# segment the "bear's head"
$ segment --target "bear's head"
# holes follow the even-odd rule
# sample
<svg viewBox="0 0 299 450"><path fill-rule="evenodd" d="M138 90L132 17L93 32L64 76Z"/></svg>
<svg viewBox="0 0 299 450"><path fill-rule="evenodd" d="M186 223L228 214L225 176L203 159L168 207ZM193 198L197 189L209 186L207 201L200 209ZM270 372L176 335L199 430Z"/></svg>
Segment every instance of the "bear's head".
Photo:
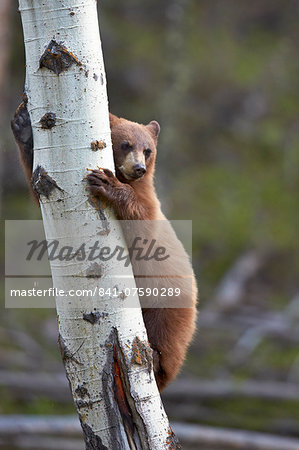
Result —
<svg viewBox="0 0 299 450"><path fill-rule="evenodd" d="M122 118L119 118L110 113L110 122L114 159L116 174L117 178L124 182L130 182L141 179L145 176L152 175L154 171L157 141L160 130L159 122L153 121L146 125L139 124Z"/></svg>

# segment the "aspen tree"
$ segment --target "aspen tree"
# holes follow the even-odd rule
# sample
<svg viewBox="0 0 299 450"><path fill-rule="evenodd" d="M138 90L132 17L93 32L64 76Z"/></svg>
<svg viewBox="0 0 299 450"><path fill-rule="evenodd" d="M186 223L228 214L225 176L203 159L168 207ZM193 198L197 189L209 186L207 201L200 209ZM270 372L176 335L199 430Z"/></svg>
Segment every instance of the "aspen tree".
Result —
<svg viewBox="0 0 299 450"><path fill-rule="evenodd" d="M58 239L64 244L78 249L83 242L90 247L98 240L109 248L120 242L125 246L120 226L114 219L113 212L90 198L84 180L87 168L104 167L114 171L105 76L95 0L19 0L25 42L26 60L25 102L30 116L34 141L33 186L39 198L47 240ZM56 304L59 328L59 342L67 376L83 430L87 449L151 449L180 448L170 428L154 378L152 366L152 352L148 343L138 299L124 296L124 290L135 286L132 269L114 261L101 264L77 259L68 262L55 260L50 263L54 286L67 292L87 289L96 293L100 287L105 292L114 287L119 295L57 297Z"/></svg>

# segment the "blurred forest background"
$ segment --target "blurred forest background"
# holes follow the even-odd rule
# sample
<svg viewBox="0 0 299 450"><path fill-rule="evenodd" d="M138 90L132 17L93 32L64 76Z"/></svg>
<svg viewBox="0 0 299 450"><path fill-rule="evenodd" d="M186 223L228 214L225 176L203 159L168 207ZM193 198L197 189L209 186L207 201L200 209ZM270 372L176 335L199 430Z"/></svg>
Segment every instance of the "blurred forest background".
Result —
<svg viewBox="0 0 299 450"><path fill-rule="evenodd" d="M156 182L163 209L170 219L193 219L193 261L200 288L199 329L180 377L162 396L171 421L271 433L299 438L299 207L299 62L298 53L299 31L299 0L267 0L239 2L231 0L131 0L101 0L100 5L101 34L107 75L110 109L113 113L141 123L158 120L161 126ZM72 414L74 410L64 377L57 344L56 316L54 310L4 310L3 288L0 322L0 414ZM0 56L1 198L3 219L40 219L40 212L31 201L10 128L10 119L21 100L25 69L22 28L16 0L0 0ZM17 448L55 448L34 446L34 438L30 446ZM4 270L4 249L2 245L1 265ZM0 444L5 442L0 424Z"/></svg>

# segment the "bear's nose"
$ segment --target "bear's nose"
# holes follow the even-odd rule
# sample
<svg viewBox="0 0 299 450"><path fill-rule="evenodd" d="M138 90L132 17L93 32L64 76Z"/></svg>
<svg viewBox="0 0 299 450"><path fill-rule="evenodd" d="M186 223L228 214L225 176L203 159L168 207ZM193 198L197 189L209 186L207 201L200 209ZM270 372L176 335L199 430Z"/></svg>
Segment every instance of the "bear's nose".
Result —
<svg viewBox="0 0 299 450"><path fill-rule="evenodd" d="M146 172L146 167L142 164L135 164L133 167L134 171L137 176L138 177L139 177L143 176Z"/></svg>

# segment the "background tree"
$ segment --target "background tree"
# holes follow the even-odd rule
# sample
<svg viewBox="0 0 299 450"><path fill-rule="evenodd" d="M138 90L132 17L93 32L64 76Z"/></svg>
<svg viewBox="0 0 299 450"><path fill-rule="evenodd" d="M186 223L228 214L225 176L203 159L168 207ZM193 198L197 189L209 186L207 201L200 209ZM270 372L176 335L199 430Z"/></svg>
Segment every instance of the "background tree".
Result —
<svg viewBox="0 0 299 450"><path fill-rule="evenodd" d="M10 50L10 30L9 28L10 20L11 2L8 0L3 0L0 4L0 132L2 136L5 134L4 127L4 123L3 118L5 113L6 97L5 95L8 78L8 65ZM3 149L1 149L0 154L0 178L1 182L0 193L0 214L1 216L2 202L2 192L3 158Z"/></svg>

